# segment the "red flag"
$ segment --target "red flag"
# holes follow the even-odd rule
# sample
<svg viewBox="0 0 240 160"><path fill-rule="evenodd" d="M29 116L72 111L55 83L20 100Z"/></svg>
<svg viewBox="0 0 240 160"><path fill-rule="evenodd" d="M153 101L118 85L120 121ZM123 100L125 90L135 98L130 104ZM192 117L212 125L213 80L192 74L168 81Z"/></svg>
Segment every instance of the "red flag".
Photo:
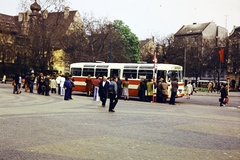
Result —
<svg viewBox="0 0 240 160"><path fill-rule="evenodd" d="M218 51L220 59L220 62L223 63L224 63L224 49L222 49Z"/></svg>

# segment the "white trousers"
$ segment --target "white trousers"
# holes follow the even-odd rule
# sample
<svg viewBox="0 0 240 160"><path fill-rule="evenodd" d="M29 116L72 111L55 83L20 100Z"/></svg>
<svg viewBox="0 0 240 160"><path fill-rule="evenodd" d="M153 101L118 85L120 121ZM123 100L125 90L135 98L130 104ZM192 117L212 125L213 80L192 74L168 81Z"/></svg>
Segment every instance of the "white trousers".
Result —
<svg viewBox="0 0 240 160"><path fill-rule="evenodd" d="M65 93L65 91L63 87L60 87L60 95L62 95L62 97Z"/></svg>
<svg viewBox="0 0 240 160"><path fill-rule="evenodd" d="M98 91L99 93L99 88L100 87L96 86L94 88L94 95L93 99L96 101L100 100L99 99L99 95Z"/></svg>

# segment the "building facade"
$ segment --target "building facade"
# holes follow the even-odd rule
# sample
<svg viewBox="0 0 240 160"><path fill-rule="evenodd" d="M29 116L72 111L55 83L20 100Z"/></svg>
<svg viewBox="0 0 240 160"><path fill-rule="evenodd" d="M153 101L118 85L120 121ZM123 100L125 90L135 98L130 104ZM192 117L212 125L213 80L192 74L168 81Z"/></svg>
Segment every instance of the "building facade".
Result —
<svg viewBox="0 0 240 160"><path fill-rule="evenodd" d="M68 72L69 66L66 54L68 54L63 51L64 47L61 43L61 38L63 35L67 35L76 30L84 31L82 20L80 15L78 11L70 11L68 7L65 8L64 11L58 12L49 12L46 10L42 10L40 5L35 1L30 7L31 11L22 12L15 16L0 14L0 45L1 49L0 56L0 63L1 67L0 74L6 71L6 65L17 66L11 70L16 70L18 66L26 65L26 69L30 67L30 69L39 70L56 70L63 73ZM41 66L36 66L37 63Z"/></svg>
<svg viewBox="0 0 240 160"><path fill-rule="evenodd" d="M174 36L174 43L177 44L182 51L183 55L184 65L184 75L185 79L193 79L197 78L199 79L216 80L219 67L219 58L216 57L218 50L222 48L226 48L228 32L224 27L218 26L213 22L209 22L207 23L198 23L200 24L195 23L188 25L184 25L178 30ZM222 80L226 79L224 65L220 64L222 66L220 72L220 79ZM213 59L213 63L218 62L211 69L203 66L207 66L207 62L209 62L209 59Z"/></svg>
<svg viewBox="0 0 240 160"><path fill-rule="evenodd" d="M230 82L230 86L232 90L240 90L240 54L240 26L236 27L235 25L234 28L230 34L229 37L228 50L227 63L228 65L227 70L227 74Z"/></svg>

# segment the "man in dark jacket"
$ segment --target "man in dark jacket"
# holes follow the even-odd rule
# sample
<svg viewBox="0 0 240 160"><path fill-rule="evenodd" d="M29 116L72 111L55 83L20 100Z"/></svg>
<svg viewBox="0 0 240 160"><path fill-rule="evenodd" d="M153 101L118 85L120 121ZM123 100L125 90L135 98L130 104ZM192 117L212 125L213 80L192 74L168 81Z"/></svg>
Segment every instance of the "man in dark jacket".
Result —
<svg viewBox="0 0 240 160"><path fill-rule="evenodd" d="M225 106L224 103L225 105L224 100L224 99L228 97L228 92L226 88L226 84L222 84L221 87L220 91L221 95L220 100L220 108L221 106Z"/></svg>
<svg viewBox="0 0 240 160"><path fill-rule="evenodd" d="M45 79L44 84L45 88L44 86L45 90L45 96L49 96L50 86L50 82L49 75L47 75Z"/></svg>
<svg viewBox="0 0 240 160"><path fill-rule="evenodd" d="M117 82L116 81L118 88L117 87L118 90L118 94L117 92L118 99L120 99L122 95L122 82L119 78Z"/></svg>
<svg viewBox="0 0 240 160"><path fill-rule="evenodd" d="M102 107L105 107L106 102L107 98L108 91L110 84L107 80L107 77L104 76L103 79L99 84L99 91L100 99L102 102Z"/></svg>
<svg viewBox="0 0 240 160"><path fill-rule="evenodd" d="M110 101L109 106L109 112L115 112L114 109L115 107L118 102L118 87L117 83L118 79L117 77L114 77L113 82L112 80L110 84L111 86L110 85L111 90L109 92Z"/></svg>
<svg viewBox="0 0 240 160"><path fill-rule="evenodd" d="M174 105L175 105L175 99L178 89L178 83L176 78L172 81L171 85L172 89L171 87L171 95L169 104Z"/></svg>

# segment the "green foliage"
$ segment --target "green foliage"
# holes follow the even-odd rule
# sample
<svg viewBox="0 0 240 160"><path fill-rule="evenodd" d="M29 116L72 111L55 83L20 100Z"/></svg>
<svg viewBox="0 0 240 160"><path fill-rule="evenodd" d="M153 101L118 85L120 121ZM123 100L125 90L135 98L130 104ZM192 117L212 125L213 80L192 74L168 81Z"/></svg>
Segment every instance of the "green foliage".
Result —
<svg viewBox="0 0 240 160"><path fill-rule="evenodd" d="M130 26L125 25L123 21L119 20L114 20L113 24L113 28L115 32L117 32L119 37L117 38L120 38L123 44L122 45L122 53L125 58L130 62L136 62L140 60L140 56L139 55L140 51L139 46L140 43L138 37L133 33L132 33L130 28L128 27Z"/></svg>

